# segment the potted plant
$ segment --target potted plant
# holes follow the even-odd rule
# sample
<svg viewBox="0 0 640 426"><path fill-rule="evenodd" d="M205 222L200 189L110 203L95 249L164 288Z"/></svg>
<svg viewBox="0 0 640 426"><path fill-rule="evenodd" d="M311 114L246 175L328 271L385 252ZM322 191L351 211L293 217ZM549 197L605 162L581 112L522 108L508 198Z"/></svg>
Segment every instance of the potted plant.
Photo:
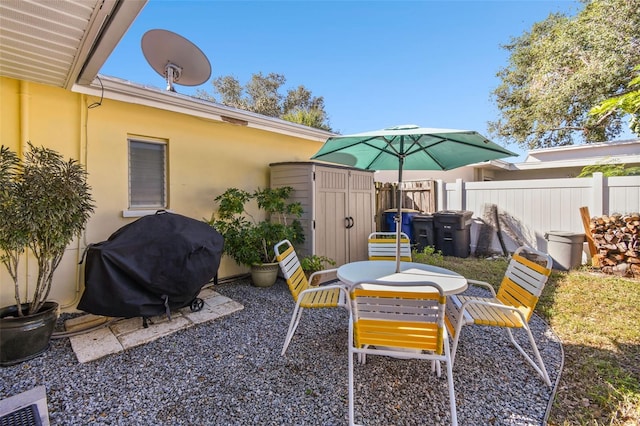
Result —
<svg viewBox="0 0 640 426"><path fill-rule="evenodd" d="M335 266L336 262L332 259L327 257L313 254L303 257L300 261L301 266L308 280L313 273L326 269L327 269L328 265ZM314 276L314 281L310 283L313 287L314 286L318 285L321 275Z"/></svg>
<svg viewBox="0 0 640 426"><path fill-rule="evenodd" d="M84 168L76 161L72 159L65 161L59 153L43 147L35 147L29 142L29 149L22 159L7 147L0 145L0 260L9 273L14 289L15 305L0 308L0 365L10 365L33 358L46 350L58 316L59 306L57 302L47 300L52 285L53 275L61 261L66 248L76 236L80 235L94 207ZM19 263L22 256L30 253L37 260L37 278L27 286L21 285ZM21 287L31 289L31 294L21 293Z"/></svg>
<svg viewBox="0 0 640 426"><path fill-rule="evenodd" d="M303 212L301 204L297 202L288 202L293 188L288 187L256 189L253 193L235 188L230 188L214 199L220 206L208 222L224 237L224 253L230 256L237 264L250 267L253 285L268 287L275 283L279 267L275 259L274 244L286 238L293 244L304 242L304 233L299 219ZM264 215L259 219L248 211L256 211Z"/></svg>

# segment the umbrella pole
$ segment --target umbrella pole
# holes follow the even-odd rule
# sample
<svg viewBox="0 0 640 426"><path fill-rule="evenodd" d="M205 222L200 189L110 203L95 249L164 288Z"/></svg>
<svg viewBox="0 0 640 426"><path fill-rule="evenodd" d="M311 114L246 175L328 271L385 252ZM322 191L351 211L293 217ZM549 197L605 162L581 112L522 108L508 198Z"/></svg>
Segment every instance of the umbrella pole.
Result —
<svg viewBox="0 0 640 426"><path fill-rule="evenodd" d="M396 273L400 272L400 265L401 259L400 255L401 237L402 210L402 176L404 157L401 155L399 159L398 190L396 196L397 198L396 202L397 206L396 225Z"/></svg>

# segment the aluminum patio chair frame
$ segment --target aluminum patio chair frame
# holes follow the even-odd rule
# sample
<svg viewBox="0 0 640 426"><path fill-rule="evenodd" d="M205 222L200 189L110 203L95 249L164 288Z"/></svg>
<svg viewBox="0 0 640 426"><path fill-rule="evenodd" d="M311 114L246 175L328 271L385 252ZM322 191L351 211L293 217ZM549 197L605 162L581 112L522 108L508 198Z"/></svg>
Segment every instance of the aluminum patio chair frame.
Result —
<svg viewBox="0 0 640 426"><path fill-rule="evenodd" d="M396 232L373 232L368 237L368 260L396 260ZM411 245L409 236L405 233L401 231L400 248L400 260L410 262L412 261Z"/></svg>
<svg viewBox="0 0 640 426"><path fill-rule="evenodd" d="M531 248L522 246L514 252L497 293L491 285L486 282L468 279L468 283L488 289L493 294L491 298L471 296L466 296L462 294L449 296L447 300L447 327L453 338L451 354L454 363L463 325L479 325L499 327L504 328L511 342L535 371L542 377L547 386L551 387L551 382L543 361L529 326L529 321L550 274L552 266L552 260L551 256ZM510 328L521 328L526 331L536 362L532 359L515 339ZM524 256L525 250L544 260L544 265L538 264Z"/></svg>
<svg viewBox="0 0 640 426"><path fill-rule="evenodd" d="M343 284L327 284L316 286L310 284L316 276L328 275L338 270L334 268L315 272L307 279L294 248L289 240L282 240L274 246L274 251L284 277L295 302L296 302L281 354L284 356L300 322L301 317L305 308L328 308L341 307L349 310L348 295L346 288ZM285 245L289 246L281 251Z"/></svg>
<svg viewBox="0 0 640 426"><path fill-rule="evenodd" d="M393 283L370 280L354 284L349 293L352 306L350 311L349 326L349 424L353 426L355 413L354 390L354 355L374 355L431 360L433 362L444 362L446 366L451 418L452 425L457 425L457 419L451 355L445 321L445 304L446 298L441 287L435 283L426 281L402 286L402 289L395 290L379 286L388 286ZM413 291L405 287L428 286L433 288L432 292Z"/></svg>

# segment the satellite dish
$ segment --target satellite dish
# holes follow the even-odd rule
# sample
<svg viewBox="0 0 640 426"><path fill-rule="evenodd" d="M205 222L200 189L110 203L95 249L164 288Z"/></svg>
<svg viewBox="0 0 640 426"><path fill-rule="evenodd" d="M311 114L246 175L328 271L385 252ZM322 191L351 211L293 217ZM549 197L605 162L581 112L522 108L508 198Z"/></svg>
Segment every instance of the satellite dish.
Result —
<svg viewBox="0 0 640 426"><path fill-rule="evenodd" d="M160 75L165 77L167 84L166 90L175 92L174 83L187 86L197 86L208 80L211 74L211 66L206 56L198 47L183 37L170 31L159 29L154 29L146 32L142 37L141 44L144 56L153 69Z"/></svg>

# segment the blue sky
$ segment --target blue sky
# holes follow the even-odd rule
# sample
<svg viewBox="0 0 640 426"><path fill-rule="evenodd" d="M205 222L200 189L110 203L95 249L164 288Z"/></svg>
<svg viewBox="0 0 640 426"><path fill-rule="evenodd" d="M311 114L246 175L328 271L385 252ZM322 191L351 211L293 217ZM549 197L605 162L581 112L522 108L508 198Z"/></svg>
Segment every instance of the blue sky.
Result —
<svg viewBox="0 0 640 426"><path fill-rule="evenodd" d="M283 1L150 0L99 72L141 84L165 88L164 79L149 66L141 50L141 37L150 29L164 29L175 32L196 44L208 58L212 67L212 77L232 75L244 85L255 72L283 74L288 79L281 93L302 84L316 96L323 96L332 129L343 134L374 130L401 124L414 124L430 127L476 130L488 137L487 122L498 117L497 110L490 99L491 92L500 83L495 74L507 64L508 53L500 47L555 11L574 15L582 8L579 1ZM190 95L200 88L213 94L213 87L209 81L199 86L191 87L175 85L177 92ZM518 153L523 153L513 144L506 147Z"/></svg>

